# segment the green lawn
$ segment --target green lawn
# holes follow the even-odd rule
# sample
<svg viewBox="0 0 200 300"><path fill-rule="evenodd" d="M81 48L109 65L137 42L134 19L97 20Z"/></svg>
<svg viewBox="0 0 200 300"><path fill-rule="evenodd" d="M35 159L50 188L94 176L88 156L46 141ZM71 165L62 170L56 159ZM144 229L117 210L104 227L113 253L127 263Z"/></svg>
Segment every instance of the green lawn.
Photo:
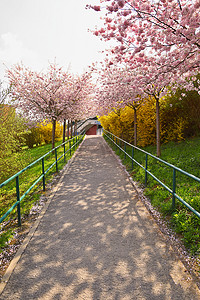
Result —
<svg viewBox="0 0 200 300"><path fill-rule="evenodd" d="M143 186L145 195L151 200L152 205L158 209L162 213L163 217L168 219L173 230L179 233L186 247L190 250L191 254L195 254L200 256L200 219L189 210L180 202L176 199L175 209L172 208L172 195L154 179L149 174L148 176L147 187L144 186L145 180L145 171L134 162L132 171L132 166L131 159L125 156L123 152L118 149L117 151L115 146L111 146L119 156L134 180L138 182ZM161 147L162 154L161 159L166 161L187 172L200 178L200 138L195 138L178 143L172 142L165 144ZM200 213L200 183L176 171L176 192L182 199L188 203ZM168 187L172 190L173 184L173 169L151 157L148 157L148 170ZM145 157L146 155L138 150L134 150L134 157L139 163L145 167ZM156 146L149 146L142 149L156 156ZM127 151L131 157L132 154L132 148L127 146Z"/></svg>

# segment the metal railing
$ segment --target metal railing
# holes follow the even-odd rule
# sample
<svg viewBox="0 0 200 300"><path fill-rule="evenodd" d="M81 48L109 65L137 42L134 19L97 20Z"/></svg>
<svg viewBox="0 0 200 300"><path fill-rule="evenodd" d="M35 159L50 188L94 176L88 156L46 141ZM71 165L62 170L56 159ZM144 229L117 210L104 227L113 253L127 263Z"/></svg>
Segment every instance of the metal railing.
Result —
<svg viewBox="0 0 200 300"><path fill-rule="evenodd" d="M200 183L200 178L197 177L171 164L145 151L135 146L116 136L110 132L104 129L103 128L104 135L117 147L124 153L124 157L126 160L126 156L130 158L132 163L132 170L133 168L134 163L135 163L142 168L145 172L145 186L147 186L148 176L149 175L155 180L169 192L172 194L172 208L175 208L175 199L177 199L183 204L199 218L200 218L200 213L193 208L190 204L183 200L180 196L176 194L176 184L177 172L179 172L195 180ZM171 188L166 185L158 178L148 170L148 157L151 157L164 164L171 168L172 168L173 172L172 179L172 188ZM134 157L134 150L136 149L145 154L145 166L144 166L137 161ZM126 150L126 146L130 146L132 150L132 155L129 155ZM120 147L123 142L124 148Z"/></svg>
<svg viewBox="0 0 200 300"><path fill-rule="evenodd" d="M2 223L5 219L15 208L17 205L18 221L18 225L21 226L21 213L20 204L21 202L28 193L35 187L38 182L42 180L43 182L43 191L45 191L45 176L55 164L56 168L56 172L58 172L58 161L62 158L64 157L64 162L66 162L66 154L69 153L71 157L72 153L73 148L75 150L78 145L83 139L85 135L85 132L72 138L66 141L53 149L32 163L2 183L0 184L0 188L1 188L9 183L14 179L16 180L16 196L17 200L0 219L0 223ZM41 165L42 173L39 177L28 189L20 198L20 189L19 176L24 172L32 167L37 163L40 162L41 160ZM52 153L56 154L55 155L55 160L45 171L45 158L51 154ZM59 158L58 156L57 149L61 147L63 147L63 153ZM68 148L66 151L66 144L68 144Z"/></svg>

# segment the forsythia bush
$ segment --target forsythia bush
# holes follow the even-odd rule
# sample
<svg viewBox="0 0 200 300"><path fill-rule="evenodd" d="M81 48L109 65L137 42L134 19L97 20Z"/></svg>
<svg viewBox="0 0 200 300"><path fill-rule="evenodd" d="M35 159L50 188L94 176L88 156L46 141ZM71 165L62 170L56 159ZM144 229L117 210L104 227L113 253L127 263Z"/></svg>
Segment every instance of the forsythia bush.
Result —
<svg viewBox="0 0 200 300"><path fill-rule="evenodd" d="M19 157L19 153L21 150L25 142L24 133L26 129L23 118L18 115L13 107L9 105L0 104L0 160L0 183L1 183L24 167L22 159Z"/></svg>
<svg viewBox="0 0 200 300"><path fill-rule="evenodd" d="M160 110L161 132L161 142L164 143L170 141L180 141L185 138L184 134L185 130L189 125L187 119L182 116L176 106L171 106L170 101L168 101L165 98L160 100ZM140 105L137 109L137 146L144 147L151 144L156 144L156 105L155 101L153 97L149 97L148 99L142 101ZM134 138L134 112L133 108L127 106L123 109L114 112L114 111L107 115L99 118L103 128L124 139L133 144Z"/></svg>
<svg viewBox="0 0 200 300"><path fill-rule="evenodd" d="M39 130L41 139L41 143L45 143L47 144L51 142L52 138L52 123L46 122L48 121L43 121L39 126ZM62 125L58 122L56 122L56 126L55 139L57 140L62 137Z"/></svg>
<svg viewBox="0 0 200 300"><path fill-rule="evenodd" d="M32 148L34 144L39 145L46 143L46 144L51 143L52 139L52 123L46 122L48 121L43 121L43 122L32 128L27 132L25 137L26 141L26 145L30 148ZM62 136L62 126L58 121L56 124L56 129L55 136L56 140L60 139Z"/></svg>
<svg viewBox="0 0 200 300"><path fill-rule="evenodd" d="M133 109L129 108L130 107L126 107L123 109L119 110L115 112L111 112L108 116L103 116L99 118L102 125L105 129L122 138L123 139L128 139L129 141L132 140L133 136L133 127L134 113Z"/></svg>
<svg viewBox="0 0 200 300"><path fill-rule="evenodd" d="M149 98L149 99L144 100L141 104L137 111L137 134L138 138L137 145L143 147L152 144L156 144L156 104L154 99L150 97Z"/></svg>
<svg viewBox="0 0 200 300"><path fill-rule="evenodd" d="M41 144L41 139L40 132L37 127L34 127L30 129L26 132L25 136L26 144L29 148L33 148L34 144L38 145Z"/></svg>

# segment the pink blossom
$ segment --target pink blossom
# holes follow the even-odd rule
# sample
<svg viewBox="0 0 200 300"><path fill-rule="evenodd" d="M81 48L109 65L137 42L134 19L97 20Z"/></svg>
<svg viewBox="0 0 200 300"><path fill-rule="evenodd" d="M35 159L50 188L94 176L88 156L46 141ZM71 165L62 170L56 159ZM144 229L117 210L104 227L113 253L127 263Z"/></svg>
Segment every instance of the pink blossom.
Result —
<svg viewBox="0 0 200 300"><path fill-rule="evenodd" d="M100 11L101 10L100 6L90 6L96 11Z"/></svg>

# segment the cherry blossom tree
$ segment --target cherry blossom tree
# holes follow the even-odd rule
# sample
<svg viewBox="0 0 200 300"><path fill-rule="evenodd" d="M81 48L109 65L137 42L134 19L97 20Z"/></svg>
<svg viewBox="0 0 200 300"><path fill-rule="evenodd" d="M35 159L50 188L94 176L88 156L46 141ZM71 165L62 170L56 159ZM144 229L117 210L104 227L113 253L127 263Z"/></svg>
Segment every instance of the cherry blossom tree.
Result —
<svg viewBox="0 0 200 300"><path fill-rule="evenodd" d="M68 122L70 119L71 129L71 137L73 133L73 125L72 125L74 122L74 134L76 134L77 121L81 119L86 118L91 114L91 108L95 108L92 105L92 101L91 96L93 92L94 88L94 86L91 79L91 72L87 72L80 76L76 76L76 79L79 84L80 89L76 96L76 97L71 98L69 102L68 100L68 105L67 109L63 112L64 120L68 119ZM69 121L68 123L68 129L69 127ZM68 93L65 94L68 95ZM69 132L68 135L69 137Z"/></svg>
<svg viewBox="0 0 200 300"><path fill-rule="evenodd" d="M87 89L90 76L88 73L81 75L83 76L76 77L69 73L64 71L59 67L54 64L50 64L49 67L48 72L44 73L40 73L31 70L21 65L17 65L7 71L8 78L12 87L12 97L17 107L22 110L25 115L32 119L41 120L47 119L51 121L53 125L52 136L52 149L55 145L55 136L56 122L65 119L70 119L75 109L74 104L77 101L82 98Z"/></svg>
<svg viewBox="0 0 200 300"><path fill-rule="evenodd" d="M154 0L125 0L102 0L101 2L106 4L106 6L88 6L97 11L103 10L105 8L107 13L105 15L105 23L103 28L94 30L94 34L106 40L114 39L119 42L119 46L116 46L112 51L118 60L127 59L127 52L129 55L129 63L138 54L143 55L144 51L150 53L152 57L156 55L160 58L160 72L172 72L175 76L174 81L178 80L180 74L184 74L188 77L199 73L200 61L200 0L162 0L158 1Z"/></svg>
<svg viewBox="0 0 200 300"><path fill-rule="evenodd" d="M114 66L116 65L108 66L104 65L104 66L99 73L99 80L98 78L99 87L97 91L96 96L98 103L99 108L98 110L98 114L101 115L107 114L112 111L118 114L119 110L127 105L134 110L134 144L137 145L137 119L136 110L139 105L140 100L137 96L136 92L136 88L130 85L130 76L125 68L120 67Z"/></svg>
<svg viewBox="0 0 200 300"><path fill-rule="evenodd" d="M157 152L157 156L160 156L161 152L160 147L160 100L168 91L168 87L171 81L171 74L157 74L158 61L154 58L154 64L148 56L143 56L140 61L136 60L131 68L127 63L126 66L113 64L107 67L101 75L102 87L99 94L99 105L101 109L101 113L104 114L114 109L123 107L127 105L134 109L134 144L137 145L137 115L136 113L137 109L141 103L143 98L148 99L149 95L155 99L156 107L156 130Z"/></svg>
<svg viewBox="0 0 200 300"><path fill-rule="evenodd" d="M115 40L120 44L110 51L112 55L109 62L110 66L114 64L125 64L133 75L132 83L136 89L138 94L141 95L145 93L154 97L156 102L156 108L157 148L157 155L160 156L160 132L159 109L160 100L167 91L167 87L170 86L171 91L175 91L178 86L182 86L187 90L195 89L200 93L198 86L194 87L189 79L191 76L194 82L199 71L200 63L200 45L199 41L200 37L200 0L189 1L185 0L180 1L172 0L167 1L163 0L158 1L152 0L138 0L130 1L116 0L112 1L102 0L105 5L104 7L87 5L97 11L106 9L104 28L94 30L94 34L106 40Z"/></svg>

